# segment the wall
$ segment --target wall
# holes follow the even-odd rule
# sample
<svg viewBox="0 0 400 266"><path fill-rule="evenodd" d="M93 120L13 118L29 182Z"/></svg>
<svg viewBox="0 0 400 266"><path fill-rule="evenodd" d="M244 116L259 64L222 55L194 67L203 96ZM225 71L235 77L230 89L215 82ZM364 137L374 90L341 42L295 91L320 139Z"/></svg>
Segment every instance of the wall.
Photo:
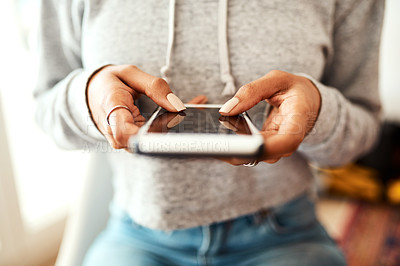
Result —
<svg viewBox="0 0 400 266"><path fill-rule="evenodd" d="M381 76L380 83L381 95L384 106L384 113L386 118L400 122L400 0L387 0L386 5L384 25L382 36L381 55L381 70L380 74Z"/></svg>

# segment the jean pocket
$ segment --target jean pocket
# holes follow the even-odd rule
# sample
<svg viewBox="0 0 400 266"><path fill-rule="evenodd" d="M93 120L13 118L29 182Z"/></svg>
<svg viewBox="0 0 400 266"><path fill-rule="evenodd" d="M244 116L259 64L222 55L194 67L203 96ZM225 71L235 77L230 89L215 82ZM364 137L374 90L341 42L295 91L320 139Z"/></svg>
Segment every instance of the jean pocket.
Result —
<svg viewBox="0 0 400 266"><path fill-rule="evenodd" d="M288 203L279 208L272 210L266 219L264 226L268 226L272 231L278 234L291 234L299 232L306 231L314 227L319 223L316 217L314 205L306 195L305 195L295 200Z"/></svg>

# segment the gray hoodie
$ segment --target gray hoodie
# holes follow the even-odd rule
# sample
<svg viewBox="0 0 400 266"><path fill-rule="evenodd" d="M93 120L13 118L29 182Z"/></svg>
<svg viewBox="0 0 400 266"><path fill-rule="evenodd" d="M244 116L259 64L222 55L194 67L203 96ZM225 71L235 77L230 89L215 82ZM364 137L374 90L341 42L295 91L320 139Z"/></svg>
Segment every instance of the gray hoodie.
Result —
<svg viewBox="0 0 400 266"><path fill-rule="evenodd" d="M378 87L378 62L381 27L384 7L384 0L301 0L293 1L229 0L227 10L221 10L221 1L177 0L172 13L168 1L148 0L48 0L41 3L39 54L39 78L34 94L38 103L37 119L42 128L51 135L59 146L68 149L83 149L95 152L107 152L113 165L115 197L114 202L129 213L136 222L147 227L168 230L202 225L233 218L262 209L279 205L310 189L314 181L308 163L324 166L338 166L349 162L372 147L378 133L380 106ZM234 166L212 159L166 159L145 157L110 148L105 139L94 125L88 111L85 96L87 79L94 70L106 64L132 64L153 75L161 76L160 69L166 65L166 56L170 51L168 79L172 89L184 102L200 94L207 95L210 103L223 103L232 96L233 90L276 69L307 76L318 87L322 100L320 113L314 128L294 154L274 164L261 163L253 168ZM249 112L259 126L263 121L265 104L259 104ZM154 110L155 104L142 96L138 104L142 112L147 115ZM172 49L167 49L171 31L174 38ZM168 22L172 15L176 22L171 26Z"/></svg>

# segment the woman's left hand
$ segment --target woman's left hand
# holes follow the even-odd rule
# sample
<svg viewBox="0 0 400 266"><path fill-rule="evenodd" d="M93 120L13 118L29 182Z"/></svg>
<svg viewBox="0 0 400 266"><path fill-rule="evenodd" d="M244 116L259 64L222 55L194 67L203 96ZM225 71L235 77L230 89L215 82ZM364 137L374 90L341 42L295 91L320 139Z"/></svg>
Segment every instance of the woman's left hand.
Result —
<svg viewBox="0 0 400 266"><path fill-rule="evenodd" d="M272 108L260 132L264 138L264 151L262 157L258 160L270 163L276 163L280 158L290 156L295 152L305 137L313 127L318 116L321 103L321 99L319 91L311 81L304 77L281 71L274 70L259 79L245 85L239 89L235 96L224 104L220 111L221 114L227 116L233 116L248 110L263 100L268 101ZM249 164L249 160L237 158L226 158L222 160L235 165Z"/></svg>

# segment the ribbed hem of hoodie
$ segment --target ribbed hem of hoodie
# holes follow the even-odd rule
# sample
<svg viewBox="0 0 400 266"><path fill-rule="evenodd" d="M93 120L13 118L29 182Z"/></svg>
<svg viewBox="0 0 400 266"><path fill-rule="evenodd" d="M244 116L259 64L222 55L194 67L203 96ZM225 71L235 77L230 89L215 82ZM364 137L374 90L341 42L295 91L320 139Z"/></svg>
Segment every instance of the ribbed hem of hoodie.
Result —
<svg viewBox="0 0 400 266"><path fill-rule="evenodd" d="M84 139L88 137L94 141L105 141L105 138L102 134L97 128L94 122L89 109L87 102L87 98L86 94L87 84L89 80L98 70L103 67L98 67L93 69L87 70L83 70L75 71L75 75L71 81L69 88L68 99L68 106L72 116L84 135L88 136L87 137L83 136Z"/></svg>
<svg viewBox="0 0 400 266"><path fill-rule="evenodd" d="M304 148L312 148L309 146L320 144L326 142L333 133L338 120L339 107L339 103L337 99L337 91L324 85L310 76L305 74L297 74L308 79L316 86L320 93L321 97L321 105L319 113L316 121L313 127L309 133L303 141L301 146Z"/></svg>

